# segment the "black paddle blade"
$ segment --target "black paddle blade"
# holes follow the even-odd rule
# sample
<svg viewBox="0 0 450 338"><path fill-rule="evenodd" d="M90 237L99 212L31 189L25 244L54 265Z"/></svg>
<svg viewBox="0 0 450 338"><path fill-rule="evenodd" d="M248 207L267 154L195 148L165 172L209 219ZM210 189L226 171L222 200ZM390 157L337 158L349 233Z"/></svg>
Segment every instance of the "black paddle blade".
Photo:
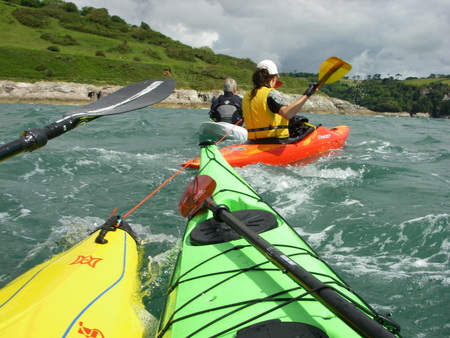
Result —
<svg viewBox="0 0 450 338"><path fill-rule="evenodd" d="M216 181L208 175L199 175L192 181L188 185L185 191L180 200L178 208L179 212L183 217L187 217L191 218L193 216L202 208L204 203L207 198L211 197L216 187Z"/></svg>
<svg viewBox="0 0 450 338"><path fill-rule="evenodd" d="M63 115L63 118L72 117L99 116L119 114L143 108L161 101L168 97L174 90L176 85L176 81L171 79L164 79L160 80L147 80L134 83L122 88L117 91L112 93L98 101L69 112Z"/></svg>
<svg viewBox="0 0 450 338"><path fill-rule="evenodd" d="M34 128L23 133L23 136L11 142L0 146L0 161L11 157L25 151L33 151L47 144L47 141L63 134L83 124L105 115L111 115L124 113L150 106L167 98L174 90L176 85L176 81L171 79L164 79L162 80L147 80L131 84L111 94L100 100L67 113L63 115L63 118L42 128Z"/></svg>

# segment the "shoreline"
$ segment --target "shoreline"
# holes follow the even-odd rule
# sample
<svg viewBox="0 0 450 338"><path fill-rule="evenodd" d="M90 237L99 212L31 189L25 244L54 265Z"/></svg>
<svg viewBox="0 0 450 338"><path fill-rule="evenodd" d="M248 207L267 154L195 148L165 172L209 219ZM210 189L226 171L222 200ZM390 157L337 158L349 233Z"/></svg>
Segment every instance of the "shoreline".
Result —
<svg viewBox="0 0 450 338"><path fill-rule="evenodd" d="M11 104L15 103L30 104L71 105L87 105L123 87L107 85L103 86L65 82L45 82L43 81L32 83L8 81L2 80L0 83L0 103ZM383 113L375 112L363 107L338 99L315 94L311 99L306 102L302 110L303 113L329 114L352 115L385 116L410 117L410 114L405 112L397 113ZM203 91L180 89L176 89L173 93L164 100L152 106L154 107L196 109L209 109L213 99L222 93L222 90ZM289 103L293 102L301 95L293 95L283 94L285 99ZM429 117L428 114L417 114L417 117ZM236 94L243 96L245 92L240 91Z"/></svg>

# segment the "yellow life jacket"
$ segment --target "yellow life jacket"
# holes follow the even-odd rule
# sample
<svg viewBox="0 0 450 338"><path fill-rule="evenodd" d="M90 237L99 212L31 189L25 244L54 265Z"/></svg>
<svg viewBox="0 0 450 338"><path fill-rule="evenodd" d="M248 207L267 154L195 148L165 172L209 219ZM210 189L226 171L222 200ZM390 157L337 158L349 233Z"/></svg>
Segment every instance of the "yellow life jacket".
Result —
<svg viewBox="0 0 450 338"><path fill-rule="evenodd" d="M258 89L257 93L253 99L250 99L250 92L246 93L242 101L242 107L244 119L248 132L248 139L253 140L267 138L285 138L289 137L289 131L288 129L289 121L281 116L270 111L267 102L267 98L270 92L273 88L262 87Z"/></svg>

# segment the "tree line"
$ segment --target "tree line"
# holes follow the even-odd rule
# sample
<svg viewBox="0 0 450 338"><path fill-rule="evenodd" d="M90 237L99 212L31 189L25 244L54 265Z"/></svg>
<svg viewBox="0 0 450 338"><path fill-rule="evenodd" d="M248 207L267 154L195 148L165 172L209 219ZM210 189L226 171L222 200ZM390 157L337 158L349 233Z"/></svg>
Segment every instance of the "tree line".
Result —
<svg viewBox="0 0 450 338"><path fill-rule="evenodd" d="M442 81L442 79L449 79L450 75L438 74L430 74L423 83L414 84L403 82L403 77L400 73L383 79L381 74L367 75L365 80L359 76L345 77L345 80L326 85L321 87L321 91L330 96L344 100L367 108L376 112L407 112L413 115L420 113L424 113L435 118L450 118L450 86ZM311 82L317 81L318 73L298 72L296 71L288 73L283 73L283 76L299 77L306 78ZM409 77L404 80L420 80L416 77Z"/></svg>
<svg viewBox="0 0 450 338"><path fill-rule="evenodd" d="M426 83L420 85L412 84L408 84L392 77L382 79L379 77L371 77L370 79L359 81L341 81L321 87L321 90L328 95L334 97L362 106L377 112L407 112L413 115L419 113L426 113L435 118L446 118L450 117L450 85L438 81Z"/></svg>

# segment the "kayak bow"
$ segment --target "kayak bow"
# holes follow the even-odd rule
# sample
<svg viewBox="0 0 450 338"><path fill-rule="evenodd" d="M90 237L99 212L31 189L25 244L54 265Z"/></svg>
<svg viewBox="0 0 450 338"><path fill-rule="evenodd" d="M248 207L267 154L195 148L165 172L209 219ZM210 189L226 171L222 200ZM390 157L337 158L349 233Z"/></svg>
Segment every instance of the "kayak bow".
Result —
<svg viewBox="0 0 450 338"><path fill-rule="evenodd" d="M105 230L98 230L70 249L35 267L17 278L0 290L0 337L6 337L95 337L142 337L145 330L143 318L147 316L139 294L138 265L138 255L137 246L131 228L123 221L116 231L109 231L103 241L99 237Z"/></svg>
<svg viewBox="0 0 450 338"><path fill-rule="evenodd" d="M318 337L389 337L398 336L399 328L396 323L377 313L334 272L272 207L271 207L232 169L214 145L204 145L201 154L201 164L197 181L189 186L179 205L182 215L190 217L183 239L183 245L174 271L159 328L159 337L190 337L194 336L221 337L295 337L299 336ZM208 210L201 210L195 213L199 201L209 195L205 202ZM201 184L205 175L211 177L215 184Z"/></svg>

